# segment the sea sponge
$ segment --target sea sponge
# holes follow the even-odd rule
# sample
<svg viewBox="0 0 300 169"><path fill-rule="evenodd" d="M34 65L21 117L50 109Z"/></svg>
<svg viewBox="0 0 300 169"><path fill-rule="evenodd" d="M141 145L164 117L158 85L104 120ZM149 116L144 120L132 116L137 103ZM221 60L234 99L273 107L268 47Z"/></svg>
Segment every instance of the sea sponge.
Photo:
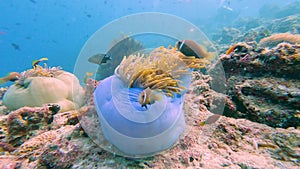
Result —
<svg viewBox="0 0 300 169"><path fill-rule="evenodd" d="M34 107L40 107L44 104L53 103L57 104L61 107L61 111L66 111L74 109L82 105L82 100L84 92L83 88L80 86L79 81L76 76L68 72L63 71L58 68L48 68L46 65L43 69L41 66L37 65L35 68L27 70L21 74L23 76L18 80L16 81L14 85L10 86L3 98L3 103L7 108L11 110L15 110L25 106Z"/></svg>
<svg viewBox="0 0 300 169"><path fill-rule="evenodd" d="M259 43L260 46L263 47L269 46L274 47L278 44L284 42L286 42L294 44L300 44L300 35L298 34L291 34L287 32L288 33L282 33L274 34L268 37L261 39Z"/></svg>

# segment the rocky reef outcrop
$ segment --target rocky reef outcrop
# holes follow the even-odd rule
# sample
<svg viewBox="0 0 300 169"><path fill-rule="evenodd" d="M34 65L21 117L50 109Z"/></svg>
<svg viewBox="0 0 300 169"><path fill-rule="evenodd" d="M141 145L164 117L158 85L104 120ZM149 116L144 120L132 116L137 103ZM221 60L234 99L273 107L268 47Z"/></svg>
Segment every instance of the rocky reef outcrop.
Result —
<svg viewBox="0 0 300 169"><path fill-rule="evenodd" d="M238 118L245 118L274 127L288 128L289 127L299 127L299 111L300 100L299 93L300 83L299 79L300 75L300 47L297 43L293 44L283 42L278 44L274 48L261 47L255 43L246 43L244 42L233 45L226 54L221 55L219 60L223 65L226 76L228 90L228 94L232 100L236 105L236 111L225 111L225 115L228 116Z"/></svg>

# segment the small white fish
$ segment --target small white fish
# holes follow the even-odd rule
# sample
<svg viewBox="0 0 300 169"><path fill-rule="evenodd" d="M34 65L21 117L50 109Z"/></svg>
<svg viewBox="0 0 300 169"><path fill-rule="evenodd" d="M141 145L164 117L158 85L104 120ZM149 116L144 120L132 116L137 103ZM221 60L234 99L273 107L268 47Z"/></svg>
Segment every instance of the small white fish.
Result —
<svg viewBox="0 0 300 169"><path fill-rule="evenodd" d="M110 55L105 54L96 54L94 55L88 59L89 62L94 63L99 65L101 64L108 63L106 62L113 59L109 56Z"/></svg>
<svg viewBox="0 0 300 169"><path fill-rule="evenodd" d="M214 114L210 116L206 119L206 120L200 123L200 126L203 126L207 124L212 124L216 122L216 121L222 116L218 114Z"/></svg>

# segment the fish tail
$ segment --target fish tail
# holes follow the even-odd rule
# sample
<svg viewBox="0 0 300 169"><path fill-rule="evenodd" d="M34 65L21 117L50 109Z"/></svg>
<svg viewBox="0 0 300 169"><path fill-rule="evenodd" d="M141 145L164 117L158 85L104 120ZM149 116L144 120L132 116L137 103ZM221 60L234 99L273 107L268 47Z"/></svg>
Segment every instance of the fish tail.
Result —
<svg viewBox="0 0 300 169"><path fill-rule="evenodd" d="M45 61L49 59L45 57L43 58L41 58L37 60L34 60L32 63L33 68L34 67L42 61Z"/></svg>
<svg viewBox="0 0 300 169"><path fill-rule="evenodd" d="M162 100L163 97L161 93L157 92L156 92L155 96L155 100L158 101Z"/></svg>
<svg viewBox="0 0 300 169"><path fill-rule="evenodd" d="M40 60L41 61L45 61L49 59L45 57L38 60Z"/></svg>
<svg viewBox="0 0 300 169"><path fill-rule="evenodd" d="M163 97L161 92L155 91L157 90L152 90L149 96L149 100L150 104L156 103L155 102L155 101L159 101L162 100Z"/></svg>

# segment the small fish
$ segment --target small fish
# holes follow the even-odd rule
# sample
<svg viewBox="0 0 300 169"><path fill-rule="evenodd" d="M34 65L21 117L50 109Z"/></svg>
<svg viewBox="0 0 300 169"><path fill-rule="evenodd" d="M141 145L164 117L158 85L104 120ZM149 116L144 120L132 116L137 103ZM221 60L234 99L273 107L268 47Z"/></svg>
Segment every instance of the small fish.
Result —
<svg viewBox="0 0 300 169"><path fill-rule="evenodd" d="M226 55L227 55L233 52L235 49L237 45L233 45L226 51Z"/></svg>
<svg viewBox="0 0 300 169"><path fill-rule="evenodd" d="M19 45L15 44L16 43L11 43L12 47L16 50L19 50L20 52L20 48Z"/></svg>
<svg viewBox="0 0 300 169"><path fill-rule="evenodd" d="M3 84L9 81L12 81L13 82L17 80L21 77L20 73L16 72L12 72L7 75L7 76L0 78L0 84Z"/></svg>
<svg viewBox="0 0 300 169"><path fill-rule="evenodd" d="M203 126L207 124L212 124L216 122L216 121L222 116L218 114L214 114L210 116L206 119L206 120L200 123L200 126Z"/></svg>
<svg viewBox="0 0 300 169"><path fill-rule="evenodd" d="M94 55L88 59L89 62L94 63L99 65L102 64L107 63L108 60L112 60L112 59L109 55L105 54L96 54Z"/></svg>
<svg viewBox="0 0 300 169"><path fill-rule="evenodd" d="M155 90L151 90L149 87L147 88L140 93L138 97L138 100L142 107L145 107L147 110L147 105L150 105L155 103L155 101L158 101L162 99L162 94Z"/></svg>
<svg viewBox="0 0 300 169"><path fill-rule="evenodd" d="M86 72L86 75L84 77L84 83L87 83L89 78L94 74L91 72Z"/></svg>
<svg viewBox="0 0 300 169"><path fill-rule="evenodd" d="M293 117L300 118L300 113L298 113L293 115L295 116Z"/></svg>
<svg viewBox="0 0 300 169"><path fill-rule="evenodd" d="M45 61L49 59L47 58L42 58L38 60L34 60L32 63L32 67L35 68L41 61Z"/></svg>
<svg viewBox="0 0 300 169"><path fill-rule="evenodd" d="M211 52L207 52L205 47L192 40L181 40L177 42L175 46L177 47L179 51L183 53L184 55L189 56L193 56L197 58L204 58L212 60L215 56L215 54Z"/></svg>

